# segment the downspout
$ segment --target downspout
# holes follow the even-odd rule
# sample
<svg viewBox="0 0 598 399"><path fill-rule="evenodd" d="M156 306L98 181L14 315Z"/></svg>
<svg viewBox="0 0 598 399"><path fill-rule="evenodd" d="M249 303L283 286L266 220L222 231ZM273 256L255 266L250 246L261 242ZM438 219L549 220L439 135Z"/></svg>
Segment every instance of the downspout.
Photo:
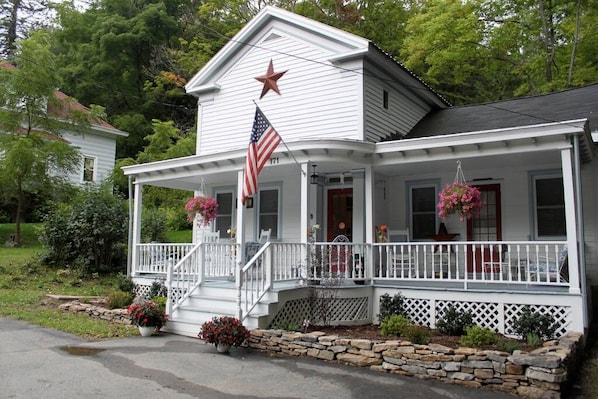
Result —
<svg viewBox="0 0 598 399"><path fill-rule="evenodd" d="M126 275L129 276L131 275L132 267L132 253L133 231L133 197L132 180L132 176L128 176L128 196L129 218L128 240L127 253L127 266Z"/></svg>
<svg viewBox="0 0 598 399"><path fill-rule="evenodd" d="M582 192L579 141L579 135L573 135L574 160L575 192L576 209L578 224L577 222L578 252L578 256L580 268L580 281L583 305L583 322L586 329L589 327L588 307L588 298L586 273L585 256L585 239L584 228Z"/></svg>

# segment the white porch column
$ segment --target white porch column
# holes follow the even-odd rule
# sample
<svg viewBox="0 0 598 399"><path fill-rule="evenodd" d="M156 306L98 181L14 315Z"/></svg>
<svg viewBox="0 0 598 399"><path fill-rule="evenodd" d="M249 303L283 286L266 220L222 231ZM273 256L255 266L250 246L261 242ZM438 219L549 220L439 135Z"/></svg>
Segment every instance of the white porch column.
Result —
<svg viewBox="0 0 598 399"><path fill-rule="evenodd" d="M242 319L241 296L241 269L244 264L243 260L245 255L245 251L244 244L245 240L244 219L245 213L242 201L242 196L244 181L244 170L242 169L238 171L237 196L237 202L236 241L239 246L236 256L235 284L237 289L237 316L240 320Z"/></svg>
<svg viewBox="0 0 598 399"><path fill-rule="evenodd" d="M309 163L303 163L300 165L301 169L301 173L300 180L301 178L300 207L300 241L302 245L301 254L301 259L307 259L308 257L307 249L308 235L308 228L310 227L311 217L311 203L310 199L311 188L309 170ZM307 264L304 268L302 266L298 272L301 278L307 277Z"/></svg>
<svg viewBox="0 0 598 399"><path fill-rule="evenodd" d="M374 177L373 168L369 165L365 167L364 181L365 195L364 213L365 229L365 242L371 244L371 243L375 243L374 220ZM372 246L370 245L364 266L364 276L366 279L374 277L374 251ZM370 312L372 312L374 308L370 308Z"/></svg>
<svg viewBox="0 0 598 399"><path fill-rule="evenodd" d="M580 286L578 249L576 210L577 206L575 196L575 190L573 174L573 167L572 150L568 148L561 150L562 173L563 177L564 194L565 212L567 239L569 273L570 293L577 294L581 293Z"/></svg>
<svg viewBox="0 0 598 399"><path fill-rule="evenodd" d="M135 183L134 186L134 206L132 218L133 218L133 223L132 227L133 231L132 238L132 248L128 249L132 252L132 262L131 275L132 277L136 275L139 259L139 255L138 244L140 244L141 238L141 229L142 207L142 192L143 184Z"/></svg>

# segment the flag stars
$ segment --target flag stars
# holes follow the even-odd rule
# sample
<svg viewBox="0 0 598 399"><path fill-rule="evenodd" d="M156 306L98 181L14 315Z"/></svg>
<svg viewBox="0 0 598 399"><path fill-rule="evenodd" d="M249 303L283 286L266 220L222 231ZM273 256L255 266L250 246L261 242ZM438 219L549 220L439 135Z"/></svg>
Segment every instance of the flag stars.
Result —
<svg viewBox="0 0 598 399"><path fill-rule="evenodd" d="M264 97L270 89L275 92L280 95L280 92L277 84L277 80L281 78L287 71L279 72L274 72L273 63L271 58L266 74L255 78L257 80L263 83L262 93L261 94L260 99Z"/></svg>

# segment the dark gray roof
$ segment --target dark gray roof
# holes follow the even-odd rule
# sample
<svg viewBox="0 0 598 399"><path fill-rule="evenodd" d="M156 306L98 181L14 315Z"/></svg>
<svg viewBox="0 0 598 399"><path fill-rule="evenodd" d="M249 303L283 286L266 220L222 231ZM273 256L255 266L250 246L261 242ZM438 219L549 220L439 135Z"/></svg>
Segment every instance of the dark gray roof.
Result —
<svg viewBox="0 0 598 399"><path fill-rule="evenodd" d="M425 117L404 137L411 138L504 128L588 118L591 131L598 129L598 84L594 84L564 91L548 94L474 105L446 108L433 111Z"/></svg>

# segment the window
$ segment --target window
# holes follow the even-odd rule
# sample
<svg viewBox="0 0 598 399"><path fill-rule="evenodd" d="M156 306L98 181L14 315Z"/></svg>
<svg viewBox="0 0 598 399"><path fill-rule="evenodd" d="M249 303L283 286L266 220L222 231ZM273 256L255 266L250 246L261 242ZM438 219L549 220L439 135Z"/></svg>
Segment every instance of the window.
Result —
<svg viewBox="0 0 598 399"><path fill-rule="evenodd" d="M234 208L235 210L234 193L231 191L222 191L215 193L215 197L218 204L218 214L216 217L214 225L215 227L215 231L220 231L220 236L230 238L230 236L227 232L231 227L235 227L233 223L234 223Z"/></svg>
<svg viewBox="0 0 598 399"><path fill-rule="evenodd" d="M271 237L275 239L278 238L279 214L279 188L271 188L267 189L259 190L259 202L258 231L271 229Z"/></svg>
<svg viewBox="0 0 598 399"><path fill-rule="evenodd" d="M83 161L83 182L91 182L95 181L96 158L92 157L84 156Z"/></svg>
<svg viewBox="0 0 598 399"><path fill-rule="evenodd" d="M533 192L533 200L534 212L533 212L535 236L539 239L561 238L566 236L565 213L564 192L563 181L561 175L536 175L532 176Z"/></svg>
<svg viewBox="0 0 598 399"><path fill-rule="evenodd" d="M438 185L433 183L419 182L408 183L409 208L408 213L411 236L412 239L427 239L436 233L436 209Z"/></svg>
<svg viewBox="0 0 598 399"><path fill-rule="evenodd" d="M383 107L384 109L388 109L389 107L389 94L387 90L383 90Z"/></svg>

